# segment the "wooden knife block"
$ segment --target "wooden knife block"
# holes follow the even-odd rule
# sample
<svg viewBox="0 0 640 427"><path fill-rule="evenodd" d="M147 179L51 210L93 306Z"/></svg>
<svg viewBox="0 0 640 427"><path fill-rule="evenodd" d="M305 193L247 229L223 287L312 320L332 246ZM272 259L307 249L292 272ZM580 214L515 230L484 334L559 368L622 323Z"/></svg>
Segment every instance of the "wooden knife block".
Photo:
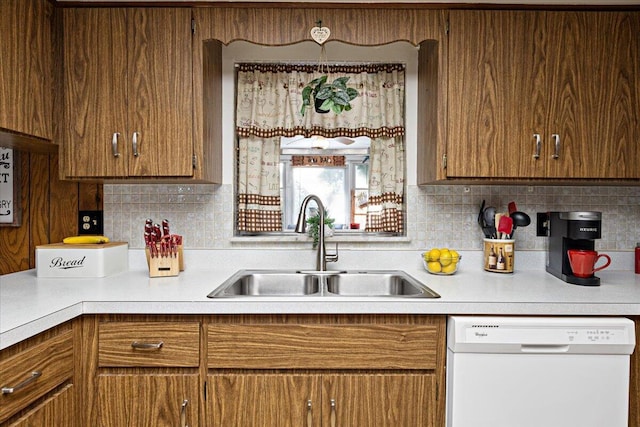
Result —
<svg viewBox="0 0 640 427"><path fill-rule="evenodd" d="M178 252L176 257L169 256L167 257L151 257L149 248L145 248L145 253L149 270L149 277L163 277L178 276L180 271L184 271L183 253L183 249L182 245L178 245Z"/></svg>

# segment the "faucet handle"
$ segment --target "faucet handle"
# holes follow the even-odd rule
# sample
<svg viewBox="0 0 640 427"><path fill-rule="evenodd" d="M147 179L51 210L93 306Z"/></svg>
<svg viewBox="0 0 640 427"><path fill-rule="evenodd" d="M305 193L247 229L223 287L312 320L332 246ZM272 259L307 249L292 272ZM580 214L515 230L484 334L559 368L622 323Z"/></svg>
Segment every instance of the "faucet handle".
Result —
<svg viewBox="0 0 640 427"><path fill-rule="evenodd" d="M338 243L336 243L336 248L335 253L331 254L327 252L325 255L325 261L328 262L337 262L339 257L338 248Z"/></svg>

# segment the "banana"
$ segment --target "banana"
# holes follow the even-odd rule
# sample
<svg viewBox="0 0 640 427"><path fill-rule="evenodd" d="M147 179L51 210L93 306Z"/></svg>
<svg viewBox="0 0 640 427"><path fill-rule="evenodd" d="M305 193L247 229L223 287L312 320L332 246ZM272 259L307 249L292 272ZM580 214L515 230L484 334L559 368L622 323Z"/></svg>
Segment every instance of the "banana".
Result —
<svg viewBox="0 0 640 427"><path fill-rule="evenodd" d="M68 237L63 239L63 243L68 244L101 244L109 242L109 238L105 236L81 235L77 236Z"/></svg>

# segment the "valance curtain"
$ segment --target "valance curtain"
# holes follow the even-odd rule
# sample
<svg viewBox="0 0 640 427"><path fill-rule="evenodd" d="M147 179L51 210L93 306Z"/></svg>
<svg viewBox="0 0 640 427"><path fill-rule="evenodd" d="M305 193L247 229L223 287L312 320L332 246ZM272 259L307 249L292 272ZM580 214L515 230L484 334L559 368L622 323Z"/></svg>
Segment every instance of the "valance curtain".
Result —
<svg viewBox="0 0 640 427"><path fill-rule="evenodd" d="M267 181L279 183L279 168L268 165L274 161L274 157L257 159L262 153L258 150L259 141L270 141L264 152L272 152L276 140L283 136L291 137L296 135L333 137L342 136L352 137L369 136L372 140L370 158L371 166L379 171L371 174L369 209L366 231L403 232L404 128L405 73L403 64L329 65L328 70L328 83L342 76L349 76L347 86L355 88L360 95L351 101L352 109L339 114L320 114L309 108L302 115L302 90L312 80L326 73L319 73L317 65L303 64L273 64L255 63L237 65L236 133L240 142L239 160L245 159L247 171L238 175L239 203L238 229L245 231L273 231L276 207L280 207L279 192L263 188L271 186L263 182L259 185L248 181L262 175L268 176ZM242 150L253 150L252 154Z"/></svg>

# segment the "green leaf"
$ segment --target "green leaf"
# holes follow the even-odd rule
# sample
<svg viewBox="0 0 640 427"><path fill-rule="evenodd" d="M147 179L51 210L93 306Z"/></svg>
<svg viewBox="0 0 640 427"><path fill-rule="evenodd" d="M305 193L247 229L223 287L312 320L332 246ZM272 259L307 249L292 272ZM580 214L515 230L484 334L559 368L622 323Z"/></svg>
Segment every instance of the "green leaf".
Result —
<svg viewBox="0 0 640 427"><path fill-rule="evenodd" d="M340 105L348 105L350 100L348 94L345 92L338 92L334 94L333 99L334 103Z"/></svg>
<svg viewBox="0 0 640 427"><path fill-rule="evenodd" d="M326 99L319 108L323 110L332 110L335 104L333 100L329 98L330 99Z"/></svg>
<svg viewBox="0 0 640 427"><path fill-rule="evenodd" d="M353 88L348 88L347 87L346 92L349 98L349 100L352 100L356 98L359 94L357 90Z"/></svg>
<svg viewBox="0 0 640 427"><path fill-rule="evenodd" d="M333 92L331 88L327 86L326 86L322 88L315 94L315 98L320 99L328 99L332 96Z"/></svg>

